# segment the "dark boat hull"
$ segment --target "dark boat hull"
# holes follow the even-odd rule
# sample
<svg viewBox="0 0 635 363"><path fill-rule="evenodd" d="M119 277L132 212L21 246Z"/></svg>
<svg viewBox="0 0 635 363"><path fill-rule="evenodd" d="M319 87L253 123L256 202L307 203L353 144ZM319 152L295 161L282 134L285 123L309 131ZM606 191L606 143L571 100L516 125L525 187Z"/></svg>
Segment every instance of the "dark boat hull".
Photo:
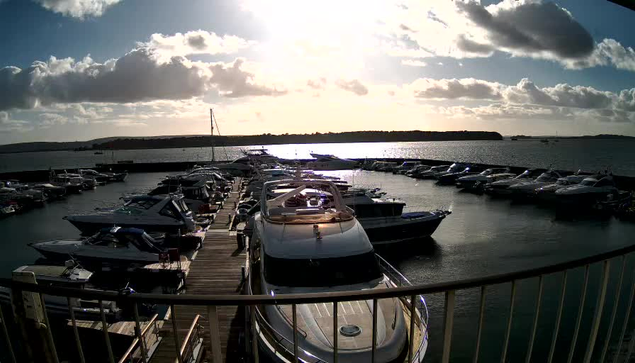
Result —
<svg viewBox="0 0 635 363"><path fill-rule="evenodd" d="M378 245L398 243L429 237L434 233L447 214L445 213L440 213L431 218L427 217L423 218L411 218L407 219L403 218L385 219L385 223L379 224L373 223L369 223L369 220L359 219L359 221L369 237L370 242L374 245Z"/></svg>
<svg viewBox="0 0 635 363"><path fill-rule="evenodd" d="M183 225L178 226L172 225L147 225L143 224L109 223L87 222L68 219L68 221L81 231L81 235L92 235L98 232L102 229L116 226L124 228L140 228L147 232L159 232L172 234L179 233L179 231L185 231L186 227Z"/></svg>

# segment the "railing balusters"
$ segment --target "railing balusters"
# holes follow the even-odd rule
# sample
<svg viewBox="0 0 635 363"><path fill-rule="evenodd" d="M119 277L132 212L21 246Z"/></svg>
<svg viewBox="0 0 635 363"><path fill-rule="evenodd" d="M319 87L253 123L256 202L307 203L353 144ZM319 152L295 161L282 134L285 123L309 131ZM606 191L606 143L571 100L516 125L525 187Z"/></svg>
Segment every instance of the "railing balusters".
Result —
<svg viewBox="0 0 635 363"><path fill-rule="evenodd" d="M609 327L607 333L599 362L604 362L606 355L609 346L615 319L617 314L623 281L624 274L627 260L626 255L622 256L622 261L621 270L616 290L614 302L611 315Z"/></svg>
<svg viewBox="0 0 635 363"><path fill-rule="evenodd" d="M208 318L210 333L210 341L213 363L222 363L221 345L220 338L219 323L217 309L216 305L209 305L207 308Z"/></svg>
<svg viewBox="0 0 635 363"><path fill-rule="evenodd" d="M607 287L609 278L610 266L611 263L610 260L605 260L603 264L603 276L599 293L595 309L591 332L589 339L587 343L587 349L585 353L584 362L586 363L590 363L592 357L602 315L606 294Z"/></svg>
<svg viewBox="0 0 635 363"><path fill-rule="evenodd" d="M630 317L632 305L635 298L635 270L634 268L632 276L631 289L630 298L626 309L626 313L618 342L618 347L617 345L616 353L614 356L613 363L617 363L619 355L618 353L621 351L621 346L623 342L627 327Z"/></svg>
<svg viewBox="0 0 635 363"><path fill-rule="evenodd" d="M539 276L538 290L538 294L537 298L533 324L529 343L528 350L525 362L530 363L531 361L531 357L533 349L535 338L540 312L541 299L542 297L544 280L543 275Z"/></svg>
<svg viewBox="0 0 635 363"><path fill-rule="evenodd" d="M480 342L482 333L484 314L485 306L485 302L486 286L481 286L480 294L479 317L477 331L476 346L474 355L473 359L473 363L477 363L478 362L480 347Z"/></svg>
<svg viewBox="0 0 635 363"><path fill-rule="evenodd" d="M635 347L635 328L631 333L631 338L629 342L627 353L627 354L624 361L622 362L627 363L631 362L630 361L630 358L632 354Z"/></svg>
<svg viewBox="0 0 635 363"><path fill-rule="evenodd" d="M512 281L510 299L509 314L506 332L505 337L505 341L502 354L501 361L503 363L505 363L507 358L507 350L510 338L513 318L514 306L516 290L516 280Z"/></svg>
<svg viewBox="0 0 635 363"><path fill-rule="evenodd" d="M415 344L415 323L417 296L412 294L410 305L410 324L409 345L408 358L407 362L410 363L412 362L414 346Z"/></svg>
<svg viewBox="0 0 635 363"><path fill-rule="evenodd" d="M175 350L177 361L179 363L183 363L183 362L180 350L180 341L178 337L177 321L176 310L174 305L170 305L171 318L173 334L173 337L175 345Z"/></svg>
<svg viewBox="0 0 635 363"><path fill-rule="evenodd" d="M254 363L259 363L259 357L258 344L259 334L256 328L256 306L252 305L250 307L251 324L252 338L251 345L252 355Z"/></svg>
<svg viewBox="0 0 635 363"><path fill-rule="evenodd" d="M98 300L98 304L99 306L102 325L102 330L104 334L104 336L106 347L108 352L109 362L114 363L115 361L110 340L108 326L106 319L105 313L102 300Z"/></svg>
<svg viewBox="0 0 635 363"><path fill-rule="evenodd" d="M333 302L333 362L336 363L338 362L338 337L339 333L338 328L338 304L337 302Z"/></svg>
<svg viewBox="0 0 635 363"><path fill-rule="evenodd" d="M37 294L39 295L43 313L44 320L46 325L47 337L49 341L51 352L53 356L54 362L59 363L59 360L52 333L51 328L52 328L49 320L45 302L44 295L42 294Z"/></svg>
<svg viewBox="0 0 635 363"><path fill-rule="evenodd" d="M6 340L9 353L10 354L11 362L16 363L17 363L10 336L6 325L7 323L5 319L4 314L2 308L2 306L0 306L0 320ZM84 363L83 360L82 363Z"/></svg>
<svg viewBox="0 0 635 363"><path fill-rule="evenodd" d="M67 297L67 301L69 313L71 320L74 336L79 358L81 363L85 363L85 360L79 334L77 327L75 316L70 297Z"/></svg>
<svg viewBox="0 0 635 363"><path fill-rule="evenodd" d="M563 307L566 294L566 290L568 270L565 270L563 274L562 284L561 289L561 295L560 299L557 313L556 320L552 336L552 340L548 358L548 363L551 363L553 358L557 341L560 324L562 316Z"/></svg>
<svg viewBox="0 0 635 363"><path fill-rule="evenodd" d="M451 344L452 338L453 325L455 302L455 290L450 290L445 293L445 308L444 327L444 331L442 361L444 363L448 363L450 359Z"/></svg>
<svg viewBox="0 0 635 363"><path fill-rule="evenodd" d="M585 267L584 283L581 294L580 302L577 319L574 331L573 339L571 344L567 362L570 363L572 362L575 351L577 339L582 318L586 297L586 293L588 285L589 273L590 266L588 263Z"/></svg>
<svg viewBox="0 0 635 363"><path fill-rule="evenodd" d="M298 358L298 341L297 334L298 336L297 329L297 308L296 304L292 304L292 314L293 336L293 347L294 363L298 363L299 359Z"/></svg>
<svg viewBox="0 0 635 363"><path fill-rule="evenodd" d="M135 333L139 342L142 358L144 363L148 361L146 344L145 339L142 332L138 310L138 306L137 302L133 302L133 311L135 322Z"/></svg>
<svg viewBox="0 0 635 363"><path fill-rule="evenodd" d="M376 346L377 324L377 314L378 300L373 298L372 324L372 332L371 353L371 362L374 363L375 361Z"/></svg>

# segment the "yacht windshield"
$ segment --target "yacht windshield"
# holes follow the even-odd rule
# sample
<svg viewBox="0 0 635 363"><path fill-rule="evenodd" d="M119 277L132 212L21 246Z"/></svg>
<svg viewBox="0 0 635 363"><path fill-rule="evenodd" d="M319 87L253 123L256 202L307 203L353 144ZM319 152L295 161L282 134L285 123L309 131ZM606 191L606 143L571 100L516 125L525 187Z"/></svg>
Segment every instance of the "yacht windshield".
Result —
<svg viewBox="0 0 635 363"><path fill-rule="evenodd" d="M588 179L584 179L580 184L580 185L585 186L594 186L596 182L595 180Z"/></svg>
<svg viewBox="0 0 635 363"><path fill-rule="evenodd" d="M336 286L349 285L368 282L382 277L374 252L369 252L363 254L343 257L316 259L296 259L276 258L264 254L264 268L265 280L269 283L277 286L300 287Z"/></svg>
<svg viewBox="0 0 635 363"><path fill-rule="evenodd" d="M552 180L553 178L551 174L543 173L535 180L538 182L547 182Z"/></svg>

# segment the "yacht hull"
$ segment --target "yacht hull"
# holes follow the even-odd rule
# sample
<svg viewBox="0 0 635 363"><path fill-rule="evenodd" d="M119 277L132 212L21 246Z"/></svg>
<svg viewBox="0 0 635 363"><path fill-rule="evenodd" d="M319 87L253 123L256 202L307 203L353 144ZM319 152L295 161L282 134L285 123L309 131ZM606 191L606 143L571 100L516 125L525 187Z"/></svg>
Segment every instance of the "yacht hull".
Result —
<svg viewBox="0 0 635 363"><path fill-rule="evenodd" d="M70 218L66 219L79 230L80 230L82 235L92 235L100 231L101 229L115 226L125 228L131 227L136 228L140 228L148 232L179 233L179 231L184 231L187 229L183 224L179 225L153 224L118 222L108 222L86 221Z"/></svg>
<svg viewBox="0 0 635 363"><path fill-rule="evenodd" d="M383 218L385 217L358 219L364 229L373 245L381 245L399 243L429 237L434 233L448 213L442 212L436 213L422 212L421 216L409 218L409 214L405 214L401 216Z"/></svg>

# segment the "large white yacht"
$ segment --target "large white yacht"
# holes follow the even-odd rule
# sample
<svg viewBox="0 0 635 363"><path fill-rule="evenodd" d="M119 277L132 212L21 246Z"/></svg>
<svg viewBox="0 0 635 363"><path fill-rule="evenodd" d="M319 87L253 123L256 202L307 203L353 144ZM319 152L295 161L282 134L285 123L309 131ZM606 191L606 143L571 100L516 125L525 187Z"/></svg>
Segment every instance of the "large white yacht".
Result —
<svg viewBox="0 0 635 363"><path fill-rule="evenodd" d="M143 229L147 232L184 233L193 231L196 227L192 217L192 213L183 200L183 195L171 194L166 196L150 196L146 195L134 196L120 208L112 210L100 211L89 214L68 215L64 217L84 234L89 235L93 234L105 227L117 226L122 227L135 227Z"/></svg>
<svg viewBox="0 0 635 363"><path fill-rule="evenodd" d="M535 196L535 190L541 187L556 183L558 179L563 176L555 170L548 170L543 173L537 178L534 180L526 181L513 185L508 188L511 192L512 195L521 196Z"/></svg>
<svg viewBox="0 0 635 363"><path fill-rule="evenodd" d="M559 189L555 193L556 197L559 202L571 203L588 204L602 200L604 200L609 194L618 194L618 190L612 176L608 175L600 178L592 177L585 178L581 183Z"/></svg>
<svg viewBox="0 0 635 363"><path fill-rule="evenodd" d="M350 209L345 206L336 186L328 180L283 180L265 183L260 203L261 211L253 216L254 232L249 244L249 293L271 295L381 289L397 287L400 283L389 276L401 275L376 255L364 230ZM297 304L297 327L296 334L300 361L307 362L333 361L335 333L338 338L338 362L371 362L373 328L373 301L352 301L338 303L338 325L333 329L333 303ZM407 301L396 298L379 300L377 306L377 332L375 362L403 362L408 352L408 328L410 324L410 315L406 307ZM266 305L257 307L255 328L261 349L273 360L279 362L293 362L293 346L294 336L292 307L288 305ZM415 333L413 361L420 362L427 348L427 316L424 310L415 310Z"/></svg>

